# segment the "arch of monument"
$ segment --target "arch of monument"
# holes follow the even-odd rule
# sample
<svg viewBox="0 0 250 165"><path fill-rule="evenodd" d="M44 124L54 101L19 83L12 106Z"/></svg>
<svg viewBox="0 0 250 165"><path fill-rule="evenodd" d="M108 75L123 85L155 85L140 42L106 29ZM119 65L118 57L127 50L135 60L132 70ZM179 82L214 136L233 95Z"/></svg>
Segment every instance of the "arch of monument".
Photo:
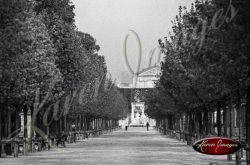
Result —
<svg viewBox="0 0 250 165"><path fill-rule="evenodd" d="M150 125L151 126L155 126L155 120L148 118L146 114L144 113L145 111L145 103L141 101L138 95L137 91L141 90L145 90L155 88L155 82L159 79L160 75L160 67L161 66L157 65L143 70L140 73L133 76L133 83L128 86L117 85L120 88L126 89L124 88L130 89L135 91L135 95L132 97L135 97L130 100L131 108L131 114L125 119L126 120L120 121L121 125L125 125L129 124L131 126L145 126L148 121Z"/></svg>

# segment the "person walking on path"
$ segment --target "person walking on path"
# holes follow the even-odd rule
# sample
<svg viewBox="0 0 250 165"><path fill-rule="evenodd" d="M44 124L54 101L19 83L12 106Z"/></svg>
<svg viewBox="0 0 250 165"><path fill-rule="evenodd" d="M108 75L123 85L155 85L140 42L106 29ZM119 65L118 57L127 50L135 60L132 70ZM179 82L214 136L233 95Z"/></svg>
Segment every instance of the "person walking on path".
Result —
<svg viewBox="0 0 250 165"><path fill-rule="evenodd" d="M147 131L149 131L149 122L146 123Z"/></svg>
<svg viewBox="0 0 250 165"><path fill-rule="evenodd" d="M126 122L125 127L126 132L128 128L128 124Z"/></svg>
<svg viewBox="0 0 250 165"><path fill-rule="evenodd" d="M76 127L75 123L72 123L72 130L73 138L73 142L76 143Z"/></svg>

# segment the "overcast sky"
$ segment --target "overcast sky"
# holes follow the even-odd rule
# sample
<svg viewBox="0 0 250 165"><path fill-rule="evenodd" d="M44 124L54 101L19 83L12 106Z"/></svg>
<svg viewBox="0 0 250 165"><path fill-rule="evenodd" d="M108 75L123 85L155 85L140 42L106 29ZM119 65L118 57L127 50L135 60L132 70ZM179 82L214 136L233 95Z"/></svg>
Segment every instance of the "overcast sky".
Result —
<svg viewBox="0 0 250 165"><path fill-rule="evenodd" d="M76 23L78 30L91 34L97 41L101 48L99 54L105 56L108 70L112 75L114 79L120 79L122 71L127 71L130 73L124 59L123 50L123 46L126 34L131 34L127 42L128 44L127 49L129 62L135 72L136 70L138 55L138 45L135 38L129 30L135 31L139 36L141 41L143 58L141 69L147 67L150 51L158 46L158 39L166 36L171 29L171 21L178 12L178 8L181 4L189 8L194 0L72 0L73 4L75 5Z"/></svg>

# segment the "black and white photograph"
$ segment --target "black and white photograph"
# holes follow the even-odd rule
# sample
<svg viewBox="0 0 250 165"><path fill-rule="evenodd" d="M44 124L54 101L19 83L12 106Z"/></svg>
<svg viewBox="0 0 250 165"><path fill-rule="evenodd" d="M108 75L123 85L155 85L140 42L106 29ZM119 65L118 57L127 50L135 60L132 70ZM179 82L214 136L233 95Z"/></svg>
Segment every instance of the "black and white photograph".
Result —
<svg viewBox="0 0 250 165"><path fill-rule="evenodd" d="M0 0L0 165L250 165L250 0L245 0Z"/></svg>

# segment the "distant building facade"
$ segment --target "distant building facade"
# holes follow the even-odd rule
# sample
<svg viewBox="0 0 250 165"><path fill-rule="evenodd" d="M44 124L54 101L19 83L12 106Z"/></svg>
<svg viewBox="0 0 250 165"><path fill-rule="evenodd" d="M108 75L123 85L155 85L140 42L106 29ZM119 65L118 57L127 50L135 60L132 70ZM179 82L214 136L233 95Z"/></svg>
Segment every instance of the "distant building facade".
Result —
<svg viewBox="0 0 250 165"><path fill-rule="evenodd" d="M118 86L121 89L129 91L132 95L126 95L129 97L133 97L128 101L130 101L130 105L131 113L128 117L128 118L119 122L128 124L131 126L145 126L148 121L150 125L151 126L155 126L155 120L148 118L146 114L145 113L145 103L141 101L140 97L139 96L139 92L141 91L155 88L155 84L159 79L160 77L161 69L160 65L156 65L145 69L144 69L140 72L137 74L133 76L133 81L131 84L125 83L119 83Z"/></svg>

